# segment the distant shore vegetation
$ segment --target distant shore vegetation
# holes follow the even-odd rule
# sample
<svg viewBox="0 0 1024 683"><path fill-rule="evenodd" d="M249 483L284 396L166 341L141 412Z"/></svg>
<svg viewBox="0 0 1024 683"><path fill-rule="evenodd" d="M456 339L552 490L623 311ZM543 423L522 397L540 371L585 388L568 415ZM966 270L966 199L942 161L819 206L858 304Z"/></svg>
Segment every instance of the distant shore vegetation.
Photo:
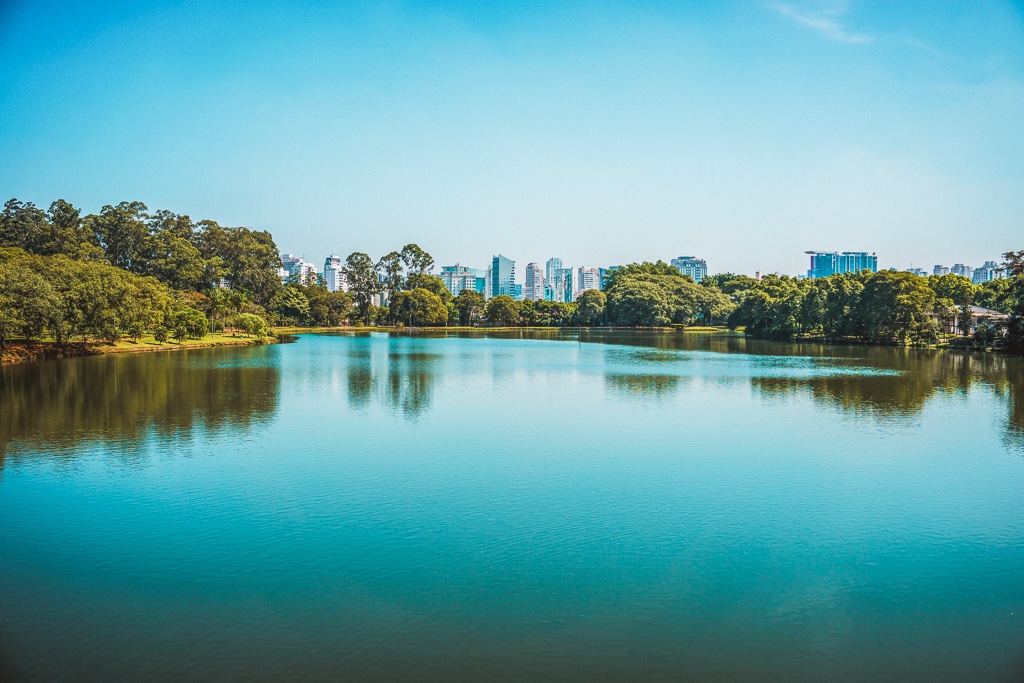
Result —
<svg viewBox="0 0 1024 683"><path fill-rule="evenodd" d="M307 282L279 279L280 253L270 232L225 226L133 202L104 206L98 214L85 215L65 200L54 201L47 210L12 198L0 214L0 347L11 340L100 341L115 344L125 339L186 340L229 330L263 339L273 326L338 327L343 325L424 327L435 326L617 326L621 327L726 326L756 337L786 340L806 338L885 344L949 344L1024 352L1024 251L1005 253L1008 277L978 285L959 275L925 276L893 271L850 273L812 280L770 275L759 280L730 273L708 276L698 283L664 262L631 264L610 271L602 290L585 290L572 302L518 300L502 295L486 300L480 292L464 291L453 297L439 276L432 275L433 257L414 243L375 259L361 251L349 254L343 267L349 290L329 292L322 278ZM979 308L996 313L980 316Z"/></svg>

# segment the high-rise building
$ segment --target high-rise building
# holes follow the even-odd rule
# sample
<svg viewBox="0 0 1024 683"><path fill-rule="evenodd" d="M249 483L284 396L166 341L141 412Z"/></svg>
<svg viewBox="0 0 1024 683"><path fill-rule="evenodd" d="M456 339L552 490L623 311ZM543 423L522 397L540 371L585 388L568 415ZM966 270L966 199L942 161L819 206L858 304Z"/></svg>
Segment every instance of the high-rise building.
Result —
<svg viewBox="0 0 1024 683"><path fill-rule="evenodd" d="M576 292L577 296L584 291L591 289L601 289L602 282L601 275L601 269L594 267L589 267L585 266L579 268L577 272Z"/></svg>
<svg viewBox="0 0 1024 683"><path fill-rule="evenodd" d="M315 265L306 261L302 258L291 254L281 254L282 270L278 272L282 277L283 283L293 276L297 276L299 282L306 285L315 283L318 273Z"/></svg>
<svg viewBox="0 0 1024 683"><path fill-rule="evenodd" d="M486 274L484 270L464 267L457 264L453 266L442 266L440 277L453 296L458 296L463 290L475 291L483 294L486 288L485 281Z"/></svg>
<svg viewBox="0 0 1024 683"><path fill-rule="evenodd" d="M539 263L534 262L527 264L526 270L526 277L525 286L523 290L523 298L536 301L544 299L544 293L545 275Z"/></svg>
<svg viewBox="0 0 1024 683"><path fill-rule="evenodd" d="M971 279L973 278L974 269L970 267L963 264L957 263L952 266L950 270L951 274L959 275Z"/></svg>
<svg viewBox="0 0 1024 683"><path fill-rule="evenodd" d="M515 298L517 290L515 284L515 261L499 254L493 257L492 261L490 277L491 285L491 296L494 297L502 295L506 295Z"/></svg>
<svg viewBox="0 0 1024 683"><path fill-rule="evenodd" d="M874 253L860 252L822 252L808 251L804 253L810 254L810 268L807 272L807 278L816 278L827 277L836 273L857 272L866 269L877 273L877 258Z"/></svg>
<svg viewBox="0 0 1024 683"><path fill-rule="evenodd" d="M927 276L927 273L925 269L911 267L905 271L920 276Z"/></svg>
<svg viewBox="0 0 1024 683"><path fill-rule="evenodd" d="M571 268L560 268L555 271L554 282L554 300L561 302L571 302L575 300L577 288L576 283L576 271Z"/></svg>
<svg viewBox="0 0 1024 683"><path fill-rule="evenodd" d="M944 275L950 273L950 269L947 267L938 264L933 267L933 275Z"/></svg>
<svg viewBox="0 0 1024 683"><path fill-rule="evenodd" d="M1005 269L1001 267L993 261L986 261L983 266L974 270L972 281L975 284L982 284L992 280L1004 278L1007 275Z"/></svg>
<svg viewBox="0 0 1024 683"><path fill-rule="evenodd" d="M707 266L705 260L690 256L681 256L671 260L671 265L676 268L683 274L688 275L698 284L707 274Z"/></svg>
<svg viewBox="0 0 1024 683"><path fill-rule="evenodd" d="M348 291L348 282L347 277L344 271L344 262L340 256L335 255L331 255L326 258L323 272L327 290L331 292Z"/></svg>
<svg viewBox="0 0 1024 683"><path fill-rule="evenodd" d="M562 260L561 258L553 257L547 260L545 268L545 280L549 283L553 283L555 279L556 271L563 267Z"/></svg>

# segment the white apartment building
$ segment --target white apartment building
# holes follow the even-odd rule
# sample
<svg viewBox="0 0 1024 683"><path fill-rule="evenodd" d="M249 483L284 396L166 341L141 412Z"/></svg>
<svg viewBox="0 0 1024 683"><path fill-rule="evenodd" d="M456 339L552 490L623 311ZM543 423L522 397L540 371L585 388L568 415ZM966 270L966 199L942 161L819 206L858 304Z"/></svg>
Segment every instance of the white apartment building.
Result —
<svg viewBox="0 0 1024 683"><path fill-rule="evenodd" d="M523 294L524 299L537 301L545 299L545 274L540 264L535 262L527 264L526 271L526 279Z"/></svg>
<svg viewBox="0 0 1024 683"><path fill-rule="evenodd" d="M578 269L576 287L577 287L576 294L577 296L584 291L591 289L601 289L601 273L600 268L583 266Z"/></svg>
<svg viewBox="0 0 1024 683"><path fill-rule="evenodd" d="M297 276L300 283L307 285L315 283L318 273L315 265L306 261L302 258L291 254L281 254L282 268L278 271L282 278L282 282L286 282L292 275Z"/></svg>
<svg viewBox="0 0 1024 683"><path fill-rule="evenodd" d="M344 271L344 261L340 256L334 255L329 255L325 261L323 272L324 277L328 291L333 292L348 291L348 282L347 277Z"/></svg>

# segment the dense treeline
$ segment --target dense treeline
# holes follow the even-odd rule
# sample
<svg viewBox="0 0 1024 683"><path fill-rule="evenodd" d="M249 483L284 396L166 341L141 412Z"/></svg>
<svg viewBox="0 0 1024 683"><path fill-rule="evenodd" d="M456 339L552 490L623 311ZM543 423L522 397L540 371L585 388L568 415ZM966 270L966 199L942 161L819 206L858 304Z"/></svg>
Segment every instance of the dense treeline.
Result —
<svg viewBox="0 0 1024 683"><path fill-rule="evenodd" d="M269 232L225 227L209 220L194 222L187 216L165 211L150 212L140 201L104 206L99 214L82 216L80 210L64 200L56 200L47 211L13 198L5 203L0 223L0 346L14 334L29 339L50 335L59 345L70 339L117 341L127 336L136 339L149 332L156 340L198 338L229 323L257 335L266 334L267 309L280 304L281 283L277 273L280 261L276 246Z"/></svg>
<svg viewBox="0 0 1024 683"><path fill-rule="evenodd" d="M759 281L737 276L719 276L715 283L731 293L737 305L728 318L729 327L744 327L747 334L763 338L790 339L801 337L819 337L831 340L847 339L876 343L935 343L949 330L957 329L979 346L1004 346L1010 351L1021 352L1024 311L1024 270L1021 257L1023 252L1005 254L1010 277L978 285L961 276L952 274L926 277L904 272L890 271L850 273L810 280L771 275ZM971 307L990 309L1008 315L1007 319L978 320Z"/></svg>
<svg viewBox="0 0 1024 683"><path fill-rule="evenodd" d="M123 202L115 206L105 205L99 213L82 217L79 210L64 200L56 200L45 212L32 204L10 199L0 214L0 246L21 248L27 253L45 256L64 255L79 261L102 261L137 275L154 277L175 290L204 291L223 280L234 290L247 294L257 305L266 306L281 286L276 272L280 262L277 246L268 232L222 226L211 220L192 221L189 217L163 210L149 213L145 203Z"/></svg>
<svg viewBox="0 0 1024 683"><path fill-rule="evenodd" d="M31 339L49 335L60 345L75 337L86 341L92 339L114 342L126 336L137 339L150 330L162 341L172 336L178 339L201 337L207 333L209 322L203 313L191 307L188 301L154 278L139 276L100 261L78 261L62 255L50 256L30 255L19 249L0 248L0 347L15 335Z"/></svg>
<svg viewBox="0 0 1024 683"><path fill-rule="evenodd" d="M414 243L374 260L362 251L350 254L343 265L348 291L329 292L322 277L305 283L294 277L282 285L277 271L282 262L271 234L162 211L151 212L141 202L124 202L83 217L77 208L60 199L45 210L11 198L0 215L0 346L14 335L31 339L49 335L60 344L72 338L114 341L150 333L159 341L195 337L230 326L262 337L269 323L309 326L335 326L347 323L417 326L458 325L554 326L577 325L650 326L703 324L742 327L749 336L778 339L813 337L884 343L933 343L954 326L971 334L972 343L1024 352L1024 251L1005 254L1010 277L977 286L957 275L925 277L893 271L855 273L810 280L771 275L759 280L727 273L704 278L699 284L664 262L631 264L610 272L603 291L585 290L575 302L517 301L502 295L486 301L480 293L465 290L454 298L439 277L432 275L433 257ZM1008 319L978 323L972 317L972 305L1004 312Z"/></svg>

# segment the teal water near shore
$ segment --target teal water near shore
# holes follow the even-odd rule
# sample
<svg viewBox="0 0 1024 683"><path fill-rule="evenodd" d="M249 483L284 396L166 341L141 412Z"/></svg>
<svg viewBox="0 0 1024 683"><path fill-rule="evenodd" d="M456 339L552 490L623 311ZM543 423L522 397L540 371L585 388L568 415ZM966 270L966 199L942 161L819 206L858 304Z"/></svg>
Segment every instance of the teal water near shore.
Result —
<svg viewBox="0 0 1024 683"><path fill-rule="evenodd" d="M1024 671L1024 361L1006 356L892 348L780 344L724 335L671 332L584 332L450 335L303 335L295 344L74 359L0 368L0 678L12 680L1016 680Z"/></svg>

